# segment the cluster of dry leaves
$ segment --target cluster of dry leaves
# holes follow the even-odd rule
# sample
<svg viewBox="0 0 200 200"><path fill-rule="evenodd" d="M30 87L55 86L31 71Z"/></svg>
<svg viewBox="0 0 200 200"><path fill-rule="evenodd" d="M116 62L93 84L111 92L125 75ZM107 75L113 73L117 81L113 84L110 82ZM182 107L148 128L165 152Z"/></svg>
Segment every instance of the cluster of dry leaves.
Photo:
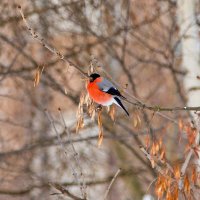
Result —
<svg viewBox="0 0 200 200"><path fill-rule="evenodd" d="M102 114L102 107L100 106L95 106L94 101L91 99L86 91L85 91L81 94L77 112L77 117L76 132L78 133L79 130L84 127L84 107L88 114L93 121L95 120L95 116L97 112L97 122L99 130L98 142L98 146L100 147L102 143L103 139L103 131ZM115 116L115 107L113 106L112 105L109 109L109 115L114 122Z"/></svg>
<svg viewBox="0 0 200 200"><path fill-rule="evenodd" d="M189 163L187 160L188 151L192 149L194 153L194 155L198 156L197 152L199 150L195 142L195 139L197 134L197 130L189 124L184 125L184 124L181 120L179 123L180 132L186 134L188 143L185 148L185 153L186 157L183 164L176 164L173 166L170 165L167 160L165 154L165 149L162 143L162 139L158 140L160 141L153 142L150 148L150 161L153 168L157 168L159 175L156 181L155 188L155 193L159 199L174 200L179 199L182 195L186 199L193 199L195 193L194 188L199 185L200 174L197 170L197 167L193 164ZM191 165L190 170L187 170L189 165ZM162 166L158 165L162 162Z"/></svg>
<svg viewBox="0 0 200 200"><path fill-rule="evenodd" d="M192 172L190 172L186 173L183 177L181 174L180 165L175 165L172 172L168 170L167 170L162 174L159 175L156 182L155 192L158 198L163 198L167 200L177 200L179 196L183 195L185 198L186 199L193 199L193 193L194 191L192 189L194 184L195 185L197 181L197 177L200 175L196 172L196 168L194 166ZM180 190L180 182L181 178L183 181L183 189Z"/></svg>

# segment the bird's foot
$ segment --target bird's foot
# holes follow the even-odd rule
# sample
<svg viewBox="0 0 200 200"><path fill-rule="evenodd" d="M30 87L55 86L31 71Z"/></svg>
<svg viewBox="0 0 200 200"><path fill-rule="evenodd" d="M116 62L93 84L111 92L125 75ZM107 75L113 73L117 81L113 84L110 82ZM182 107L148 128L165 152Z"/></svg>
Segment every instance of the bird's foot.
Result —
<svg viewBox="0 0 200 200"><path fill-rule="evenodd" d="M99 105L94 109L99 112L100 111L102 110L102 106L100 105Z"/></svg>

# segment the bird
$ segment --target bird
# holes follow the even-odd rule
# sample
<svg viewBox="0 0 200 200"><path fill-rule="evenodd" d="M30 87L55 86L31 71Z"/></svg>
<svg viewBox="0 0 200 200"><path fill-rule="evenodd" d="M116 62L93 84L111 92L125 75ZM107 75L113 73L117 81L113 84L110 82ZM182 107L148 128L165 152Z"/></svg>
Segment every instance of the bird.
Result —
<svg viewBox="0 0 200 200"><path fill-rule="evenodd" d="M113 103L122 108L126 113L129 117L129 114L125 107L124 106L121 101L121 99L127 99L123 96L122 96L118 89L113 85L110 81L96 73L92 73L89 78L89 81L87 86L87 90L91 99L98 104L102 105L103 106L109 106L113 104Z"/></svg>

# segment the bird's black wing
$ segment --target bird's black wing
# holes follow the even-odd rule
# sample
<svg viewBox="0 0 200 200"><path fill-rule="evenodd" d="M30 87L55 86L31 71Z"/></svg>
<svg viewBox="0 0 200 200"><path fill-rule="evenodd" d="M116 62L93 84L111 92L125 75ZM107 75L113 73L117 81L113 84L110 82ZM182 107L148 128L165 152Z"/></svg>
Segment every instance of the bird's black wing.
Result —
<svg viewBox="0 0 200 200"><path fill-rule="evenodd" d="M121 94L119 91L120 90L116 90L118 89L111 87L113 88L111 88L107 91L105 92L112 95L115 95L124 99L127 99L122 95Z"/></svg>
<svg viewBox="0 0 200 200"><path fill-rule="evenodd" d="M120 96L118 97L122 96L120 92L115 88L111 87L108 91L105 92L112 95L113 95Z"/></svg>

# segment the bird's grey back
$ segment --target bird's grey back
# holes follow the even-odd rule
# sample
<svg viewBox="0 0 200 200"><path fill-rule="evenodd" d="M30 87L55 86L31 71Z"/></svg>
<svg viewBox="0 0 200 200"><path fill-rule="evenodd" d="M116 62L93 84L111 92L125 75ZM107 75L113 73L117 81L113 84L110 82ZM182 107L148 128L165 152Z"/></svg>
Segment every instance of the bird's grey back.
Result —
<svg viewBox="0 0 200 200"><path fill-rule="evenodd" d="M103 77L103 81L96 84L99 86L99 89L105 92L106 92L111 88L115 88L116 90L116 87L108 80L104 78Z"/></svg>

